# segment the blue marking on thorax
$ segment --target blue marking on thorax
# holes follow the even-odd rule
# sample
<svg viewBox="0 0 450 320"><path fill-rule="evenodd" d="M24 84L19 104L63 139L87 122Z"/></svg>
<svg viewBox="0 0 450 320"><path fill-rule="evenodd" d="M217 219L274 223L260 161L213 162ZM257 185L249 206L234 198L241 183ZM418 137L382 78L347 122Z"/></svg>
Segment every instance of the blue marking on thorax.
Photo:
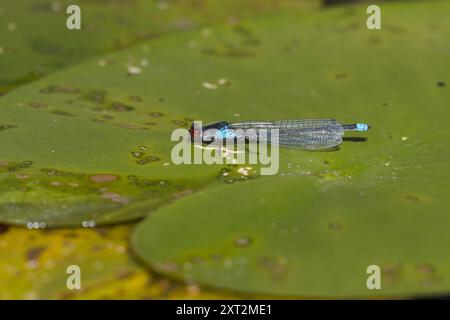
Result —
<svg viewBox="0 0 450 320"><path fill-rule="evenodd" d="M234 130L229 128L228 126L224 126L224 127L218 130L217 131L215 135L216 137L216 139L221 140L231 139L235 138L235 134Z"/></svg>

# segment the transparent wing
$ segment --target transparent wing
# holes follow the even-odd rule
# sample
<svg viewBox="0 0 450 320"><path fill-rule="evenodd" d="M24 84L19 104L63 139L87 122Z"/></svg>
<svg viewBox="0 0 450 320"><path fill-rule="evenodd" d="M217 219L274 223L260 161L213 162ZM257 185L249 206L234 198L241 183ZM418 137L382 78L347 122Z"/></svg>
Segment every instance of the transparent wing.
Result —
<svg viewBox="0 0 450 320"><path fill-rule="evenodd" d="M303 131L281 131L279 135L279 140L278 145L284 146L303 149L308 150L313 150L328 149L336 147L342 143L342 134L337 131L315 130L317 131L301 132ZM271 138L270 143L276 143Z"/></svg>
<svg viewBox="0 0 450 320"><path fill-rule="evenodd" d="M229 124L230 128L237 129L268 129L291 130L316 129L321 128L327 126L341 126L339 122L333 119L303 119L299 120L292 120L270 121L250 121L233 123Z"/></svg>
<svg viewBox="0 0 450 320"><path fill-rule="evenodd" d="M344 129L340 123L332 119L310 119L306 120L265 121L253 121L238 123L234 123L230 125L238 133L237 136L252 141L256 141L256 139L261 143L266 143L277 144L283 146L308 150L317 150L334 148L342 143L342 137L344 133ZM278 129L278 141L277 143L272 135L271 129Z"/></svg>

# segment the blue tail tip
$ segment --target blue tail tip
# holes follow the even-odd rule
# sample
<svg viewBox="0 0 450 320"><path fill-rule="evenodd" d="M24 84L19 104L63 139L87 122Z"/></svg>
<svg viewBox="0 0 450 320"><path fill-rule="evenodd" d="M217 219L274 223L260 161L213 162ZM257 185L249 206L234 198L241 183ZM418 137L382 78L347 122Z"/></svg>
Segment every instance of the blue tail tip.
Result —
<svg viewBox="0 0 450 320"><path fill-rule="evenodd" d="M368 131L369 127L369 125L367 124L361 123L357 123L356 125L356 129L354 130L359 131Z"/></svg>

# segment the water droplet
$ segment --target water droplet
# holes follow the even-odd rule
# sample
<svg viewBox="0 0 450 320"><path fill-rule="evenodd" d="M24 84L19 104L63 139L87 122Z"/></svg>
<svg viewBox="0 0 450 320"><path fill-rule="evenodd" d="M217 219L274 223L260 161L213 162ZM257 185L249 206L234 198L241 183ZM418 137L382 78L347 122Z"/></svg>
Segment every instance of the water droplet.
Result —
<svg viewBox="0 0 450 320"><path fill-rule="evenodd" d="M127 67L127 71L129 75L137 75L142 73L142 69L139 67L131 65L128 65Z"/></svg>
<svg viewBox="0 0 450 320"><path fill-rule="evenodd" d="M245 168L242 167L238 169L238 172L245 176L249 175L248 174L248 170Z"/></svg>
<svg viewBox="0 0 450 320"><path fill-rule="evenodd" d="M143 152L131 152L132 156L137 158L141 158L144 154Z"/></svg>
<svg viewBox="0 0 450 320"><path fill-rule="evenodd" d="M27 228L31 230L34 229L42 229L46 228L46 223L42 222L28 222L27 224Z"/></svg>
<svg viewBox="0 0 450 320"><path fill-rule="evenodd" d="M230 83L226 78L222 78L218 80L218 84L224 86L229 86L230 84Z"/></svg>
<svg viewBox="0 0 450 320"><path fill-rule="evenodd" d="M95 227L95 221L91 220L87 221L83 221L81 225L83 226L81 227L87 228L91 228Z"/></svg>
<svg viewBox="0 0 450 320"><path fill-rule="evenodd" d="M218 86L215 84L208 82L203 82L202 85L204 88L211 90L215 90L218 89Z"/></svg>

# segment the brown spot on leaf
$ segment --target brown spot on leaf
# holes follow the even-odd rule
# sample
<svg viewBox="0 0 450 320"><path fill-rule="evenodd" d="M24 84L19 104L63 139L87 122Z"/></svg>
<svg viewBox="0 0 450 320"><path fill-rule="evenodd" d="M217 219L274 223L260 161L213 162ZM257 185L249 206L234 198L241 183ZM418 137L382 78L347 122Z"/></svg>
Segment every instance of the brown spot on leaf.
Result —
<svg viewBox="0 0 450 320"><path fill-rule="evenodd" d="M350 76L347 73L343 72L339 72L334 74L334 78L337 80L342 80L347 78Z"/></svg>
<svg viewBox="0 0 450 320"><path fill-rule="evenodd" d="M160 160L160 158L153 156L150 156L146 157L135 162L138 163L136 164L143 165Z"/></svg>
<svg viewBox="0 0 450 320"><path fill-rule="evenodd" d="M116 272L116 278L119 279L125 279L130 277L133 276L134 272L130 270L127 270L121 269Z"/></svg>
<svg viewBox="0 0 450 320"><path fill-rule="evenodd" d="M431 275L435 273L435 268L431 264L425 263L419 263L421 264L417 265L417 268L416 268L419 273L426 275Z"/></svg>
<svg viewBox="0 0 450 320"><path fill-rule="evenodd" d="M244 236L239 236L241 237L237 237L234 241L234 245L237 247L245 247L249 246L252 242L252 239L250 237Z"/></svg>
<svg viewBox="0 0 450 320"><path fill-rule="evenodd" d="M4 233L8 232L9 228L9 225L2 223L0 223L0 234L4 234Z"/></svg>
<svg viewBox="0 0 450 320"><path fill-rule="evenodd" d="M102 90L95 90L97 91L93 91L86 96L86 99L95 103L99 104L104 102L106 97L106 91Z"/></svg>
<svg viewBox="0 0 450 320"><path fill-rule="evenodd" d="M117 176L109 174L97 174L99 175L90 176L89 179L94 182L99 183L103 183L116 181L118 178Z"/></svg>
<svg viewBox="0 0 450 320"><path fill-rule="evenodd" d="M70 116L70 117L74 116L74 115L68 112L60 110L54 110L50 113L57 115L64 116Z"/></svg>
<svg viewBox="0 0 450 320"><path fill-rule="evenodd" d="M282 258L266 257L262 257L258 259L258 261L259 265L266 269L268 272L269 270L269 275L274 279L278 279L282 278L287 274L288 268L286 260Z"/></svg>
<svg viewBox="0 0 450 320"><path fill-rule="evenodd" d="M99 227L94 230L101 236L104 237L108 235L109 229L104 227Z"/></svg>
<svg viewBox="0 0 450 320"><path fill-rule="evenodd" d="M130 99L130 101L137 102L142 102L142 98L139 96L132 96L128 99Z"/></svg>
<svg viewBox="0 0 450 320"><path fill-rule="evenodd" d="M44 251L47 248L43 246L39 246L41 247L36 247L29 249L26 253L26 258L28 261L33 260L37 260Z"/></svg>
<svg viewBox="0 0 450 320"><path fill-rule="evenodd" d="M126 105L122 103L118 102L116 102L111 104L111 108L113 111L122 112L131 111L135 109L132 106Z"/></svg>
<svg viewBox="0 0 450 320"><path fill-rule="evenodd" d="M186 121L182 120L173 120L172 122L178 126L183 127L187 126L189 124Z"/></svg>
<svg viewBox="0 0 450 320"><path fill-rule="evenodd" d="M72 94L76 94L80 93L80 89L69 86L61 85L51 85L41 90L40 91L40 92L45 93L61 93Z"/></svg>
<svg viewBox="0 0 450 320"><path fill-rule="evenodd" d="M406 194L405 199L412 202L419 202L419 198L415 196L411 195L407 195Z"/></svg>
<svg viewBox="0 0 450 320"><path fill-rule="evenodd" d="M120 128L136 130L142 130L144 131L149 130L148 128L134 124L130 123L119 123L115 125Z"/></svg>
<svg viewBox="0 0 450 320"><path fill-rule="evenodd" d="M178 199L184 197L193 193L193 190L187 189L189 190L184 190L173 194L174 197Z"/></svg>
<svg viewBox="0 0 450 320"><path fill-rule="evenodd" d="M7 124L2 124L4 125L0 125L0 131L11 129L17 128L19 126L15 125Z"/></svg>
<svg viewBox="0 0 450 320"><path fill-rule="evenodd" d="M34 108L39 109L47 108L49 106L45 103L37 102L31 102L29 105Z"/></svg>
<svg viewBox="0 0 450 320"><path fill-rule="evenodd" d="M159 263L158 266L160 269L166 272L172 272L177 271L178 267L176 263L174 262L169 262L169 261L167 262Z"/></svg>
<svg viewBox="0 0 450 320"><path fill-rule="evenodd" d="M79 235L77 233L73 232L67 232L69 233L65 233L64 232L63 237L68 238L78 238Z"/></svg>
<svg viewBox="0 0 450 320"><path fill-rule="evenodd" d="M333 222L329 224L329 228L332 230L337 231L342 229L342 228L341 224L336 222Z"/></svg>
<svg viewBox="0 0 450 320"><path fill-rule="evenodd" d="M398 281L401 275L401 267L398 265L386 265L388 266L383 266L381 267L382 279L388 284L392 284Z"/></svg>

